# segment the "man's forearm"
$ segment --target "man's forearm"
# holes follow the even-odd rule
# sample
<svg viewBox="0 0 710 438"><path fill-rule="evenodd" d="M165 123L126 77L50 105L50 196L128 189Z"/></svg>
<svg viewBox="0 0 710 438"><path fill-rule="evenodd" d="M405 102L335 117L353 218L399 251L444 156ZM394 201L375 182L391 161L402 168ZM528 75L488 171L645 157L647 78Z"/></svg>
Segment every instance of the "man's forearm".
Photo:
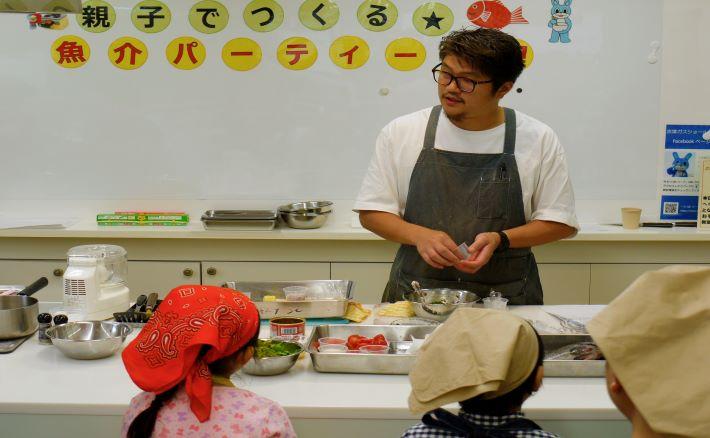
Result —
<svg viewBox="0 0 710 438"><path fill-rule="evenodd" d="M504 230L509 239L511 248L521 248L537 246L563 239L568 237L574 234L575 230L574 228L564 224L550 221L535 220L524 225L515 228Z"/></svg>
<svg viewBox="0 0 710 438"><path fill-rule="evenodd" d="M360 221L363 227L388 240L408 245L416 245L416 238L424 232L432 230L404 221L400 216L391 213L376 211L360 211L359 215ZM536 220L519 227L505 230L512 248L520 248L536 246L556 241L570 236L574 233L575 229L564 224L556 222Z"/></svg>
<svg viewBox="0 0 710 438"><path fill-rule="evenodd" d="M415 237L424 227L412 224L405 221L399 216L391 213L379 211L360 211L358 216L363 227L388 240L407 245L415 245Z"/></svg>

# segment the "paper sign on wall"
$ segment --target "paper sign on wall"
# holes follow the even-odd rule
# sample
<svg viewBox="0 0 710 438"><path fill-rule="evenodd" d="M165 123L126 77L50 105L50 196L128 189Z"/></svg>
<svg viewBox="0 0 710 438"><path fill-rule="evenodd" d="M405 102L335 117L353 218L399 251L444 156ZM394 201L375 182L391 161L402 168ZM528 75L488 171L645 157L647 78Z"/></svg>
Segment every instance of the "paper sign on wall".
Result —
<svg viewBox="0 0 710 438"><path fill-rule="evenodd" d="M698 218L697 220L699 229L706 230L710 230L710 159L704 159L701 164L701 187L699 197Z"/></svg>
<svg viewBox="0 0 710 438"><path fill-rule="evenodd" d="M704 158L710 159L710 141L704 139L705 134L710 131L710 125L667 125L666 130L661 187L661 213L660 218L666 220L696 220L698 213L698 196L700 187L700 164Z"/></svg>

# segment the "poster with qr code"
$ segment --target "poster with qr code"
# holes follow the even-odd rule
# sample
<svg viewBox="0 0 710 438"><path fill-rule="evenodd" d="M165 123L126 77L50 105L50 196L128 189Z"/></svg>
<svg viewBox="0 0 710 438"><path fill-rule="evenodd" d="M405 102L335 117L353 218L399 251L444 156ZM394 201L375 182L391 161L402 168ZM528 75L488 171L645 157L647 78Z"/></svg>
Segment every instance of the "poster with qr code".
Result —
<svg viewBox="0 0 710 438"><path fill-rule="evenodd" d="M703 159L710 159L710 125L666 125L665 143L662 166L660 220L697 220L699 212L699 197Z"/></svg>
<svg viewBox="0 0 710 438"><path fill-rule="evenodd" d="M697 220L699 229L710 231L710 159L704 159L701 164L701 185L699 198L698 215Z"/></svg>

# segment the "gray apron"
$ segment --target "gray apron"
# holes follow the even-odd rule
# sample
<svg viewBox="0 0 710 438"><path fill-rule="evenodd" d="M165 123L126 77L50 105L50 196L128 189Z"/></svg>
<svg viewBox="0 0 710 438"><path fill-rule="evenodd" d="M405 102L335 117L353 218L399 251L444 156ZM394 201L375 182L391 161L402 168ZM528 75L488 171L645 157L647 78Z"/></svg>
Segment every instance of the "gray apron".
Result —
<svg viewBox="0 0 710 438"><path fill-rule="evenodd" d="M434 143L441 106L437 106L432 109L426 130L424 144L412 173L404 217L407 222L446 232L457 245L464 242L470 244L478 233L506 230L526 224L521 185L515 157L516 118L513 110L505 108L505 131L504 150L502 154L485 154L463 153L434 149ZM420 256L415 246L402 245L396 255L382 300L392 302L400 300L412 291L411 282L416 279L423 288L451 288L471 291L482 297L487 297L492 289L500 292L513 305L543 305L543 295L536 262L531 248L511 248L504 252L495 252L486 266L474 274L464 273L453 267L437 269L427 264Z"/></svg>

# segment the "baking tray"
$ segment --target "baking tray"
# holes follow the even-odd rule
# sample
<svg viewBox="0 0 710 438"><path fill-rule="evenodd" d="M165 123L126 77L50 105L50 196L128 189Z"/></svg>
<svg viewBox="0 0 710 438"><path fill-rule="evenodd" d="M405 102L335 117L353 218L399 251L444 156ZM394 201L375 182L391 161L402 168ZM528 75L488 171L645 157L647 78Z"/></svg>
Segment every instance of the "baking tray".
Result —
<svg viewBox="0 0 710 438"><path fill-rule="evenodd" d="M314 328L306 344L306 350L310 355L315 371L327 373L388 374L396 374L407 375L415 363L416 354L409 354L408 350L412 343L409 339L413 336L418 339L422 339L435 330L436 326L393 326L371 325L321 325ZM321 337L333 337L345 339L354 334L373 337L381 332L389 342L390 349L388 354L343 353L319 353L314 343Z"/></svg>
<svg viewBox="0 0 710 438"><path fill-rule="evenodd" d="M309 280L305 281L283 281L261 282L228 281L222 286L240 291L248 295L259 310L261 319L267 319L286 316L306 318L327 318L342 317L346 314L348 302L352 297L353 280ZM345 298L342 299L326 299L295 301L286 301L283 288L289 286L302 286L335 292ZM267 295L276 296L276 301L264 302L263 297Z"/></svg>
<svg viewBox="0 0 710 438"><path fill-rule="evenodd" d="M545 377L604 377L606 360L544 360L544 373ZM565 334L545 335L541 335L541 337L546 352L548 353L567 345L583 342L593 342L591 336L587 335L577 335Z"/></svg>
<svg viewBox="0 0 710 438"><path fill-rule="evenodd" d="M208 210L203 214L201 219L204 221L241 221L245 220L250 221L254 221L277 220L277 214L276 210Z"/></svg>
<svg viewBox="0 0 710 438"><path fill-rule="evenodd" d="M202 215L201 219L206 228L212 229L231 230L256 230L261 231L274 229L277 221L277 212L274 210L208 210Z"/></svg>

